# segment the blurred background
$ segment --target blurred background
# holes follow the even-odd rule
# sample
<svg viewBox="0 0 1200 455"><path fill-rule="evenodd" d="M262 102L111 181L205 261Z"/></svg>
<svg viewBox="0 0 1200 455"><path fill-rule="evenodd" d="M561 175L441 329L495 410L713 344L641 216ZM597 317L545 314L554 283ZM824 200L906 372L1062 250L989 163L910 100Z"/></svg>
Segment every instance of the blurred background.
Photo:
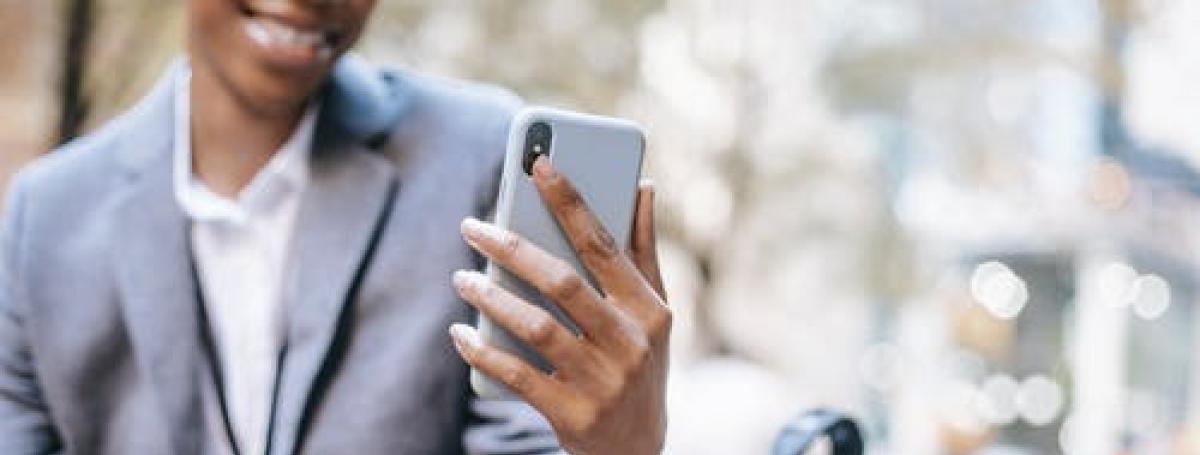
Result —
<svg viewBox="0 0 1200 455"><path fill-rule="evenodd" d="M1200 454L1200 287L1200 86L1200 2L1190 0L382 0L360 51L378 63L508 86L531 102L637 119L651 132L647 172L659 186L664 267L678 322L673 347L670 454L765 454L779 425L802 409L829 405L860 417L873 454ZM91 131L136 101L181 51L185 2L153 0L0 0L0 183L22 164L72 137Z"/></svg>

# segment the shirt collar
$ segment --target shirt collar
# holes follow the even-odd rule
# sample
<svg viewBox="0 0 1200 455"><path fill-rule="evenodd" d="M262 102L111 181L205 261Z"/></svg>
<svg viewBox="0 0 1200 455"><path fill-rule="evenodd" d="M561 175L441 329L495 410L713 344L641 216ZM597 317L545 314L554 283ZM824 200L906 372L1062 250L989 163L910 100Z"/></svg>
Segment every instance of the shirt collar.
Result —
<svg viewBox="0 0 1200 455"><path fill-rule="evenodd" d="M186 215L195 221L222 221L240 224L256 214L271 210L284 198L302 191L309 181L309 162L317 118L320 110L319 103L313 102L290 137L244 189L233 199L225 198L213 192L194 175L192 164L191 135L190 70L178 71L174 82L174 122L173 181L176 200Z"/></svg>

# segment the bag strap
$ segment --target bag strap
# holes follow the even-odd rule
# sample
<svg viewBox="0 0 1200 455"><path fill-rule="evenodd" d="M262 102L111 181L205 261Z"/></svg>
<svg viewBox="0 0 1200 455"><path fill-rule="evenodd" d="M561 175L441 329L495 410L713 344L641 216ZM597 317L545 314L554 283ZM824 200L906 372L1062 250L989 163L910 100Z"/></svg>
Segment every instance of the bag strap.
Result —
<svg viewBox="0 0 1200 455"><path fill-rule="evenodd" d="M804 455L819 438L827 437L832 444L834 455L863 455L864 445L858 425L851 419L831 410L818 409L801 414L789 422L781 431L772 450L772 455Z"/></svg>

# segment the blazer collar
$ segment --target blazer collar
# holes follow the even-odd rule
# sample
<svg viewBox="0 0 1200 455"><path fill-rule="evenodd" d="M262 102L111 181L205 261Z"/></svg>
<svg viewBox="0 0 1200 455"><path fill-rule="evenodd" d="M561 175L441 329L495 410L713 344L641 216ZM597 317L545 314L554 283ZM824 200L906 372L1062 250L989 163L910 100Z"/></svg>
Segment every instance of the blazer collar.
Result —
<svg viewBox="0 0 1200 455"><path fill-rule="evenodd" d="M298 446L327 380L345 331L346 308L354 298L381 235L399 186L393 165L373 149L384 143L407 105L401 84L383 77L355 56L347 55L339 62L326 89L311 157L309 181L292 237L293 276L283 285L288 296L288 346L280 372L271 439L272 453L290 453ZM118 129L117 153L127 181L116 208L119 227L113 259L125 317L138 364L152 385L171 429L175 453L194 453L201 443L192 429L202 422L199 387L205 365L198 286L192 269L186 218L173 197L172 172L173 118L171 81L176 71L186 70L182 61L174 63L168 73L142 102L113 125Z"/></svg>
<svg viewBox="0 0 1200 455"><path fill-rule="evenodd" d="M381 72L357 54L350 53L342 57L335 67L325 91L325 97L317 134L317 148L334 148L348 144L363 145L373 149L382 145L410 107L412 93L404 81L387 73Z"/></svg>
<svg viewBox="0 0 1200 455"><path fill-rule="evenodd" d="M323 97L321 112L317 122L314 149L334 149L343 147L375 149L387 141L389 135L410 107L412 93L403 80L378 70L357 54L349 53L340 58L331 73L329 80L318 96ZM189 71L187 59L180 58L171 63L165 73L142 101L113 123L124 138L118 152L118 160L125 170L137 175L150 169L160 154L171 152L173 133L174 80L182 73Z"/></svg>

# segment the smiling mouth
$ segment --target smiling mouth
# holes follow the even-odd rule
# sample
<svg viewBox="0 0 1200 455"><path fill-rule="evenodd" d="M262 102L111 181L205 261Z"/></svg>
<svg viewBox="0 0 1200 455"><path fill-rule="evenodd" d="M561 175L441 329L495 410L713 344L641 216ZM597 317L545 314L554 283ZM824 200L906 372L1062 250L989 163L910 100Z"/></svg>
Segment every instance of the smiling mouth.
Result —
<svg viewBox="0 0 1200 455"><path fill-rule="evenodd" d="M285 58L296 64L311 64L329 60L343 38L342 33L332 27L304 24L291 20L286 16L257 9L245 1L238 1L239 9L243 17L243 29L252 42L281 58Z"/></svg>

